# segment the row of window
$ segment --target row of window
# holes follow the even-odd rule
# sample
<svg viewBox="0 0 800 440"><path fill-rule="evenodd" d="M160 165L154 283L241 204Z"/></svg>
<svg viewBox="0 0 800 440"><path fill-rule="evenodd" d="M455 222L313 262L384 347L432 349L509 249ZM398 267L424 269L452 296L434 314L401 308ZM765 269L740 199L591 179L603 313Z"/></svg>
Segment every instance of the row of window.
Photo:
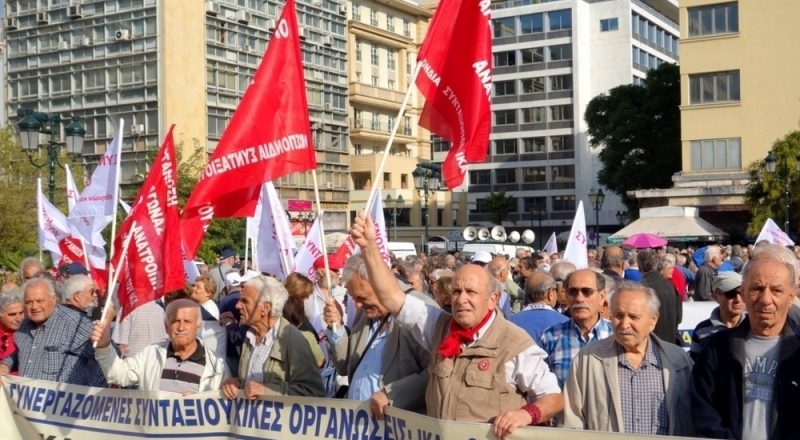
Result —
<svg viewBox="0 0 800 440"><path fill-rule="evenodd" d="M571 151L575 148L572 135L555 135L553 136L541 136L516 139L502 139L494 140L494 155L516 155L518 151L522 154L532 154L549 152Z"/></svg>
<svg viewBox="0 0 800 440"><path fill-rule="evenodd" d="M552 32L562 30L567 30L572 28L572 15L570 9L565 9L541 13L537 13L511 17L501 18L492 20L493 26L493 34L494 38L504 38L546 32Z"/></svg>
<svg viewBox="0 0 800 440"><path fill-rule="evenodd" d="M740 100L740 75L738 70L731 70L733 71L718 72L689 75L689 89L690 93L689 100L689 104L707 104L731 102L736 102Z"/></svg>
<svg viewBox="0 0 800 440"><path fill-rule="evenodd" d="M723 34L739 32L738 3L733 2L727 3L688 8L688 17L689 21L688 32L690 37L696 37Z"/></svg>
<svg viewBox="0 0 800 440"><path fill-rule="evenodd" d="M572 90L573 86L572 74L565 74L563 75L556 75L527 78L523 78L518 80L498 81L494 82L494 89L496 97L520 94L526 94Z"/></svg>
<svg viewBox="0 0 800 440"><path fill-rule="evenodd" d="M521 206L515 203L512 207L512 213L528 213L540 210L545 210L549 212L562 212L560 211L574 212L576 208L576 199L574 195L557 195L559 196L541 197L526 197L520 198L521 202ZM486 200L477 198L475 208L470 210L473 214L490 212L485 208ZM548 210L548 198L550 207Z"/></svg>
<svg viewBox="0 0 800 440"><path fill-rule="evenodd" d="M362 62L364 58L363 54L368 51L370 55L370 64L373 66L381 66L381 58L385 58L387 69L392 71L396 70L397 58L397 49L369 42L364 42L358 39L357 38L355 45L356 62Z"/></svg>
<svg viewBox="0 0 800 440"><path fill-rule="evenodd" d="M496 126L505 125L512 125L518 123L538 123L564 121L573 120L573 108L572 104L565 104L563 105L555 105L547 107L543 106L539 107L529 107L520 109L498 110L494 111L494 120Z"/></svg>
<svg viewBox="0 0 800 440"><path fill-rule="evenodd" d="M632 46L632 58L633 64L637 64L643 68L643 70L647 70L654 69L658 67L663 63L668 62L646 51L635 46Z"/></svg>
<svg viewBox="0 0 800 440"><path fill-rule="evenodd" d="M352 20L362 22L362 17L369 18L368 22L371 26L381 28L394 33L401 33L406 37L411 37L412 33L412 28L411 24L407 19L394 17L390 14L373 9L355 2L352 2Z"/></svg>
<svg viewBox="0 0 800 440"><path fill-rule="evenodd" d="M657 48L663 52L671 54L675 58L677 58L678 50L678 36L674 35L660 26L633 12L631 25L633 35Z"/></svg>
<svg viewBox="0 0 800 440"><path fill-rule="evenodd" d="M512 184L519 183L543 183L548 182L548 173L550 177L549 182L574 182L575 178L575 165L553 165L551 166L523 167L524 168L499 168L491 170L473 170L469 171L470 185ZM492 173L495 179L492 182Z"/></svg>
<svg viewBox="0 0 800 440"><path fill-rule="evenodd" d="M572 45L568 43L566 44L555 45L544 47L539 47L525 48L517 50L497 52L493 54L495 67L506 67L520 65L524 65L547 62L572 60Z"/></svg>
<svg viewBox="0 0 800 440"><path fill-rule="evenodd" d="M731 138L729 139L719 139L699 140L691 142L691 164L692 170L741 169L741 142L740 138Z"/></svg>

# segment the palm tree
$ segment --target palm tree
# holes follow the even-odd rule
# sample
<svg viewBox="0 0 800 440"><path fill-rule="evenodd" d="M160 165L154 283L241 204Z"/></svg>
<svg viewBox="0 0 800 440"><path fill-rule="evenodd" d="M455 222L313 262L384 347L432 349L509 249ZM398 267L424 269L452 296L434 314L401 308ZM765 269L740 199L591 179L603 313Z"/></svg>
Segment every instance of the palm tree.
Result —
<svg viewBox="0 0 800 440"><path fill-rule="evenodd" d="M491 192L484 200L484 212L487 214L489 221L496 225L502 225L503 220L507 219L508 215L513 209L515 201L513 197L506 195L505 191L501 191L497 193ZM510 220L513 224L514 220Z"/></svg>

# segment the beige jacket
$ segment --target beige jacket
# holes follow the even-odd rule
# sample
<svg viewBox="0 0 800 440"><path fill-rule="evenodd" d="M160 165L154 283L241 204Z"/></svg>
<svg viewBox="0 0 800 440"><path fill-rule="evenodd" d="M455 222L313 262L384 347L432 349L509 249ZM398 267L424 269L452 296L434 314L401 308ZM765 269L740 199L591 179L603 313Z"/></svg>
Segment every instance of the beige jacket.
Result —
<svg viewBox="0 0 800 440"><path fill-rule="evenodd" d="M618 368L617 351L614 338L610 337L588 345L581 350L573 361L564 390L566 405L560 425L567 428L624 433L624 425L618 379ZM693 436L694 428L690 404L690 395L692 360L684 350L672 344L667 343L653 335L650 340L655 342L661 356L669 422L669 435L682 436Z"/></svg>

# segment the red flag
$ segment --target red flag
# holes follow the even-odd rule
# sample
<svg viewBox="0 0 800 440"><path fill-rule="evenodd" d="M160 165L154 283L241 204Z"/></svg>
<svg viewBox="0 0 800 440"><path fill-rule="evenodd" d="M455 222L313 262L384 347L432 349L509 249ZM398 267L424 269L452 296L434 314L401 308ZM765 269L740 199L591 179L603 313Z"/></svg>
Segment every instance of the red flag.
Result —
<svg viewBox="0 0 800 440"><path fill-rule="evenodd" d="M62 253L61 259L57 262L57 266L60 266L72 263L78 263L84 266L86 265L85 251L79 238L72 236L62 239L59 243L59 247ZM107 270L97 267L91 266L87 268L91 277L101 292L106 292L108 275Z"/></svg>
<svg viewBox="0 0 800 440"><path fill-rule="evenodd" d="M462 184L466 164L486 161L492 115L490 105L490 95L492 83L492 41L490 1L441 0L433 17L418 57L421 69L416 79L416 86L427 99L418 124L451 141L451 148L443 164L443 174L447 187L451 189Z"/></svg>
<svg viewBox="0 0 800 440"><path fill-rule="evenodd" d="M187 254L194 257L202 240L204 232L212 218L245 217L253 215L261 186L265 181L274 181L286 174L316 168L316 158L310 127L303 68L294 0L287 0L261 64L224 132L182 214L182 227Z"/></svg>
<svg viewBox="0 0 800 440"><path fill-rule="evenodd" d="M122 319L137 307L162 296L167 292L179 289L184 286L184 273L179 230L180 224L177 191L177 166L174 141L172 133L173 125L168 133L147 177L135 199L131 213L122 224L115 243L118 249L123 249L123 244L128 235L132 233L133 237L128 249L126 260L120 268L118 294ZM117 267L121 253L114 256L114 267ZM131 225L135 220L137 226L131 231Z"/></svg>

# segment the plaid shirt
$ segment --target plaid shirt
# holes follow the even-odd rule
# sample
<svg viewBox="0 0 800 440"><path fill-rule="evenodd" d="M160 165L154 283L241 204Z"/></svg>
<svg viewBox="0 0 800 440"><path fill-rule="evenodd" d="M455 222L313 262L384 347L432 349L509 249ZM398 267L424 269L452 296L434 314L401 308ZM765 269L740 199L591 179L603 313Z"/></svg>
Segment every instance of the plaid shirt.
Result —
<svg viewBox="0 0 800 440"><path fill-rule="evenodd" d="M654 344L651 339L648 344L644 358L638 369L633 368L621 347L617 344L618 374L622 412L625 433L648 435L669 435L669 422L661 358L658 350L654 349Z"/></svg>
<svg viewBox="0 0 800 440"><path fill-rule="evenodd" d="M551 371L555 374L562 389L567 378L572 361L579 351L590 342L601 340L612 335L613 329L610 321L600 318L593 328L589 332L588 339L583 339L582 332L572 319L553 326L544 331L541 337L540 345L548 354L547 361Z"/></svg>
<svg viewBox="0 0 800 440"><path fill-rule="evenodd" d="M14 336L17 352L2 362L12 368L18 367L20 377L53 381L78 385L106 387L106 382L102 372L94 357L94 350L90 340L93 324L88 317L61 305L57 305L47 320L37 327L30 320L25 319Z"/></svg>

